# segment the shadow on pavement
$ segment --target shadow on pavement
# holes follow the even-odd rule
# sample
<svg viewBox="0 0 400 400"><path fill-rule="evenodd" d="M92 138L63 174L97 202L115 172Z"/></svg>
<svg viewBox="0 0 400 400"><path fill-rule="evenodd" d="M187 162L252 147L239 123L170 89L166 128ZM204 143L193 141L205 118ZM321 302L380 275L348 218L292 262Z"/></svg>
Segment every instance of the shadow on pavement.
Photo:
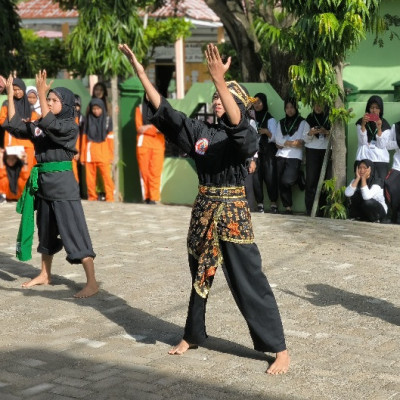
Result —
<svg viewBox="0 0 400 400"><path fill-rule="evenodd" d="M123 299L103 289L95 296L85 299L74 299L72 295L82 288L76 282L53 273L52 278L52 286L63 285L69 288L52 291L41 290L40 285L31 289L0 287L2 291L21 292L25 297L38 296L59 301L64 301L78 304L83 307L90 307L96 310L109 320L122 327L128 335L134 336L139 343L154 344L158 341L171 346L175 345L181 338L183 333L183 327L174 324L159 318L140 309L132 307ZM210 336L202 346L207 349L240 357L271 362L274 358L239 344L220 338ZM38 274L38 269L28 264L12 259L9 254L0 252L0 280L3 274L10 280L15 280L9 273L30 279ZM112 306L108 300L111 296L113 297Z"/></svg>
<svg viewBox="0 0 400 400"><path fill-rule="evenodd" d="M312 297L307 297L299 295L291 291L283 290L283 292L310 302L312 304L319 307L325 307L335 305L340 305L347 309L358 313L358 314L381 319L391 324L400 326L400 308L385 300L350 292L325 284L309 284L306 287Z"/></svg>

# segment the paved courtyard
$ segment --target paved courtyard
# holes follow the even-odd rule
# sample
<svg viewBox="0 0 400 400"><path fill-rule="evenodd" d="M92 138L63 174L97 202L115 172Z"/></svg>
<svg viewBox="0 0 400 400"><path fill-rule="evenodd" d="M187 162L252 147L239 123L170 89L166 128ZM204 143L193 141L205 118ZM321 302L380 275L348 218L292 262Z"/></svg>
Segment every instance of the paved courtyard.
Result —
<svg viewBox="0 0 400 400"><path fill-rule="evenodd" d="M284 376L266 376L267 356L254 351L244 321L236 307L221 270L217 274L208 302L207 323L209 338L205 345L182 356L168 356L167 350L180 339L185 321L190 284L186 252L186 235L190 214L190 207L160 205L83 203L97 258L95 262L101 292L92 298L76 300L72 296L85 282L82 266L69 266L62 251L54 257L54 282L49 286L22 289L21 284L38 273L40 258L37 252L29 263L18 262L14 256L15 241L19 220L13 203L0 206L0 399L64 400L69 399L207 400L258 399L284 400L337 399L400 400L400 226L267 214L253 214L254 229L263 260L263 267L273 288L279 305L292 362L290 372Z"/></svg>

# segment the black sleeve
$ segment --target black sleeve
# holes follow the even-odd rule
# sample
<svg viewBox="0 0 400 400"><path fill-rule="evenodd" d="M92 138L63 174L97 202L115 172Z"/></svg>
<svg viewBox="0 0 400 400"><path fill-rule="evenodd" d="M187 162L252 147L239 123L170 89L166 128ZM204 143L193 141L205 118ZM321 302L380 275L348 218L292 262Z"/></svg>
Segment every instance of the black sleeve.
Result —
<svg viewBox="0 0 400 400"><path fill-rule="evenodd" d="M15 114L11 120L5 119L7 120L3 123L2 127L9 132L15 137L19 139L32 139L32 126L33 126L31 122L26 122L22 121L21 117L16 113Z"/></svg>
<svg viewBox="0 0 400 400"><path fill-rule="evenodd" d="M45 135L55 143L69 149L74 149L75 144L77 139L79 128L74 118L62 119L57 119L53 113L49 112L46 116L39 121L39 126L43 131Z"/></svg>
<svg viewBox="0 0 400 400"><path fill-rule="evenodd" d="M200 132L207 125L202 121L189 118L183 113L173 109L163 96L160 106L156 111L149 102L148 111L148 118L152 124L156 126L169 140L180 148L184 153L191 154Z"/></svg>

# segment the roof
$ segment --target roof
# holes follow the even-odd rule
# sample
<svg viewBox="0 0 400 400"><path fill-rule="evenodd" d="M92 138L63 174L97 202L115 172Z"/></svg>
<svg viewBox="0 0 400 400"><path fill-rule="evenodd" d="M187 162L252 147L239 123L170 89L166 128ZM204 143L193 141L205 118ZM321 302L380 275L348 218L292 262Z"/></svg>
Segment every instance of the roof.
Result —
<svg viewBox="0 0 400 400"><path fill-rule="evenodd" d="M21 19L43 19L50 18L48 19L61 18L75 18L79 16L78 11L74 10L65 11L60 9L59 5L51 0L29 0L31 1L22 2L18 4L18 13Z"/></svg>
<svg viewBox="0 0 400 400"><path fill-rule="evenodd" d="M204 0L182 0L175 8L174 1L168 0L166 5L156 11L156 12L149 14L150 17L156 18L179 17L184 17L195 20L213 22L220 22L219 18L207 5ZM76 18L80 15L77 10L64 11L60 9L58 3L51 0L29 0L29 1L18 3L18 12L21 19L45 19ZM144 16L144 12L140 14Z"/></svg>

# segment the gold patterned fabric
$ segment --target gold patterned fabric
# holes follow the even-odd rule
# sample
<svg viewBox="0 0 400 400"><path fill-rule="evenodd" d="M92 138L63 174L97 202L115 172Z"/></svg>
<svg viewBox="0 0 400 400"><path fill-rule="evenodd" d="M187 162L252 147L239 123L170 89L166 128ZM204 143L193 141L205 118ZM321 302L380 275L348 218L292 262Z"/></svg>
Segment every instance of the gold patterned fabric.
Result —
<svg viewBox="0 0 400 400"><path fill-rule="evenodd" d="M195 290L201 297L207 298L217 267L223 264L223 258L219 244L220 240L232 242L240 244L249 244L254 242L254 237L250 212L246 198L244 187L215 187L199 186L199 192L193 207L188 237L188 250L198 261L198 270L194 285Z"/></svg>

